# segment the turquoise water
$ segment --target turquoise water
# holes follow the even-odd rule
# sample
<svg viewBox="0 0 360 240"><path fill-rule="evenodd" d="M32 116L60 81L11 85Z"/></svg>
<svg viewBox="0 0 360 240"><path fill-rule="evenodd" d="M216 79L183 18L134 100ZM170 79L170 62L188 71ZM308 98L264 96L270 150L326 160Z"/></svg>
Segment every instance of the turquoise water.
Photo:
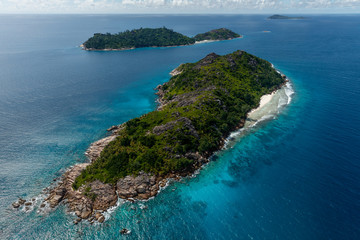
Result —
<svg viewBox="0 0 360 240"><path fill-rule="evenodd" d="M360 127L360 72L359 15L342 16L338 15L310 16L307 20L289 21L283 20L271 21L260 15L201 15L176 16L158 15L0 15L0 22L0 178L0 239L262 239L360 239L360 211ZM10 204L19 197L41 199L41 191L71 165L85 161L84 153L90 143L106 135L107 128L156 109L154 88L169 79L169 72L181 63L197 61L211 52L225 54L241 49L270 61L291 80L295 93L290 104L281 113L249 130L229 148L221 152L195 177L171 184L154 199L141 203L122 203L107 216L107 221L100 225L91 225L85 222L75 225L71 222L76 218L62 206L47 213L39 213L36 206L33 211L13 210ZM139 27L160 27L165 26L190 36L223 26L244 35L243 39L169 48L150 48L119 52L86 52L77 47L95 32L116 32ZM119 232L124 226L132 231L129 236L121 236Z"/></svg>

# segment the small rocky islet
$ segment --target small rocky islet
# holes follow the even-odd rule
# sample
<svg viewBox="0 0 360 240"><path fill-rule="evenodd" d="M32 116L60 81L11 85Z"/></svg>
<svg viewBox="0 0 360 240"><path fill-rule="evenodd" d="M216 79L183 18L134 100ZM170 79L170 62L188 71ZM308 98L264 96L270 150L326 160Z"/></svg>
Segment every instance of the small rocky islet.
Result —
<svg viewBox="0 0 360 240"><path fill-rule="evenodd" d="M83 219L87 219L91 222L101 222L105 221L104 211L117 204L119 198L131 201L140 200L146 200L157 195L170 179L179 180L183 177L191 175L198 169L209 161L211 155L222 148L226 139L232 131L243 127L248 112L259 105L261 96L277 90L286 82L286 77L277 72L269 62L239 50L233 53L222 56L213 53L209 54L198 62L182 64L171 73L170 81L156 87L159 105L157 110L108 129L110 135L91 144L86 154L90 162L75 165L69 169L49 192L44 202L52 208L63 202L67 205L69 211L74 213L78 218L73 222L77 224ZM20 199L12 207L17 208L24 204L24 200Z"/></svg>

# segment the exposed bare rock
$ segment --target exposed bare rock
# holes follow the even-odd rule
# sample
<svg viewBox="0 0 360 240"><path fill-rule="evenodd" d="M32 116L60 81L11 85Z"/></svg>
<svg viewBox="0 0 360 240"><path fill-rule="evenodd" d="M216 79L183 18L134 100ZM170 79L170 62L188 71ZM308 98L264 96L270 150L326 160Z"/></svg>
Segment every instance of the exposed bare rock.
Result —
<svg viewBox="0 0 360 240"><path fill-rule="evenodd" d="M215 53L211 53L209 54L204 58L197 63L198 64L194 66L194 69L199 69L204 66L208 65L212 63L219 57L221 57Z"/></svg>
<svg viewBox="0 0 360 240"><path fill-rule="evenodd" d="M91 162L95 161L100 155L100 154L105 147L118 136L114 135L111 135L111 136L106 137L95 142L91 144L87 151L86 150L85 155L89 158Z"/></svg>
<svg viewBox="0 0 360 240"><path fill-rule="evenodd" d="M188 130L188 133L193 136L197 138L199 138L199 137L198 133L193 125L191 120L189 118L185 117L182 117L177 120L177 121L183 123L182 129L184 129Z"/></svg>
<svg viewBox="0 0 360 240"><path fill-rule="evenodd" d="M19 208L21 205L17 202L13 202L15 203L12 203L13 208Z"/></svg>
<svg viewBox="0 0 360 240"><path fill-rule="evenodd" d="M73 198L74 197L80 194L80 193L74 191L72 187L72 185L75 181L76 177L80 175L82 170L83 170L90 164L88 163L84 163L82 164L78 164L74 166L66 172L65 173L62 178L62 183L57 186L52 190L51 189L49 197L45 199L50 205L50 207L55 208L65 197L70 203Z"/></svg>
<svg viewBox="0 0 360 240"><path fill-rule="evenodd" d="M110 132L112 132L110 131L116 130L120 127L116 125L113 126L112 126L106 130Z"/></svg>
<svg viewBox="0 0 360 240"><path fill-rule="evenodd" d="M131 231L125 228L123 228L120 232L121 234L126 235L130 234L131 232Z"/></svg>
<svg viewBox="0 0 360 240"><path fill-rule="evenodd" d="M209 92L208 95L209 97L211 93L210 92L217 88L215 86L211 86L204 88L200 88L200 84L195 84L194 88L198 88L198 89L191 92L186 93L178 95L174 95L170 100L164 98L166 91L162 90L164 85L160 85L155 89L159 91L155 93L159 96L159 97L157 101L161 104L158 106L158 110L160 110L164 108L167 104L176 102L177 103L176 107L185 107L193 104L200 99L199 97L205 93L203 92Z"/></svg>
<svg viewBox="0 0 360 240"><path fill-rule="evenodd" d="M25 204L26 200L25 200L21 198L19 198L18 201L17 201L13 203L12 204L13 208L18 208L22 205Z"/></svg>
<svg viewBox="0 0 360 240"><path fill-rule="evenodd" d="M180 67L184 64L181 64L181 65L170 72L171 77L172 76L175 76L181 74L182 72L180 69L179 71Z"/></svg>
<svg viewBox="0 0 360 240"><path fill-rule="evenodd" d="M155 126L153 129L153 133L157 135L160 135L164 133L173 129L177 124L181 124L183 125L181 129L185 129L188 130L189 134L190 134L198 138L199 136L197 132L190 119L186 117L180 117L180 118L174 121L171 121L163 125Z"/></svg>
<svg viewBox="0 0 360 240"><path fill-rule="evenodd" d="M67 201L68 199L67 204L70 211L75 213L79 218L85 219L89 218L92 214L93 210L93 205L92 200L85 196L79 192L75 191L72 191L67 193L66 197Z"/></svg>
<svg viewBox="0 0 360 240"><path fill-rule="evenodd" d="M60 184L51 191L49 197L44 200L49 203L52 208L56 207L62 200L66 199L69 211L74 212L79 218L83 219L87 219L93 215L95 210L106 210L110 207L115 205L118 198L115 190L115 186L109 184L105 184L97 180L87 185L82 187L78 190L74 190L72 186L75 180L81 173L90 163L84 163L82 164L78 164L73 167L64 174L62 179L62 183ZM98 221L102 223L105 219L100 218Z"/></svg>
<svg viewBox="0 0 360 240"><path fill-rule="evenodd" d="M210 161L209 160L209 159L204 157L197 152L195 153L186 153L185 156L186 158L194 160L194 164L198 167Z"/></svg>
<svg viewBox="0 0 360 240"><path fill-rule="evenodd" d="M106 130L109 132L112 132L112 135L118 135L120 131L124 129L125 125L126 124L119 124L121 125L116 125L112 126Z"/></svg>
<svg viewBox="0 0 360 240"><path fill-rule="evenodd" d="M104 215L99 212L96 212L95 217L96 220L101 223L105 221L105 217L103 216Z"/></svg>
<svg viewBox="0 0 360 240"><path fill-rule="evenodd" d="M75 180L90 163L81 163L83 164L78 164L69 169L62 177L55 188L51 190L49 196L44 200L53 208L57 206L62 201L66 199L69 211L74 212L80 219L87 219L93 215L93 210L105 210L116 204L118 198L114 187L109 184L104 184L99 181L95 181L86 186L91 188L88 192L84 187L76 191L72 187ZM116 133L122 129L122 125L118 126L112 127L113 135L104 138L93 143L85 153L91 161L95 161L99 157L101 152L105 147L108 144L117 137Z"/></svg>
<svg viewBox="0 0 360 240"><path fill-rule="evenodd" d="M80 222L81 222L82 219L80 218L78 218L72 222L76 225Z"/></svg>
<svg viewBox="0 0 360 240"><path fill-rule="evenodd" d="M80 217L83 219L87 219L92 213L92 209L87 207L85 207L82 211Z"/></svg>
<svg viewBox="0 0 360 240"><path fill-rule="evenodd" d="M257 60L251 57L249 60L248 64L252 67L254 68L255 67L258 65L258 62L256 61Z"/></svg>
<svg viewBox="0 0 360 240"><path fill-rule="evenodd" d="M172 121L162 125L156 126L153 128L153 133L157 135L159 135L163 134L163 133L173 129L175 126L177 121Z"/></svg>
<svg viewBox="0 0 360 240"><path fill-rule="evenodd" d="M165 99L164 101L164 96L165 92L164 92L163 88L166 83L162 85L160 84L154 89L158 91L155 94L159 96L157 100L158 104L159 102L158 110L160 110L166 103Z"/></svg>
<svg viewBox="0 0 360 240"><path fill-rule="evenodd" d="M132 176L127 176L124 178L120 179L117 183L117 192L120 198L126 199L130 198L141 199L148 199L148 198L156 195L159 189L159 187L156 180L156 177L151 175L147 173L141 173L136 177Z"/></svg>
<svg viewBox="0 0 360 240"><path fill-rule="evenodd" d="M19 198L18 202L21 206L22 205L27 201L21 198Z"/></svg>
<svg viewBox="0 0 360 240"><path fill-rule="evenodd" d="M110 207L115 205L118 199L115 189L115 187L110 184L105 184L98 180L95 181L89 184L90 188L91 188L90 192L95 198L93 205L93 209L96 210L106 210Z"/></svg>

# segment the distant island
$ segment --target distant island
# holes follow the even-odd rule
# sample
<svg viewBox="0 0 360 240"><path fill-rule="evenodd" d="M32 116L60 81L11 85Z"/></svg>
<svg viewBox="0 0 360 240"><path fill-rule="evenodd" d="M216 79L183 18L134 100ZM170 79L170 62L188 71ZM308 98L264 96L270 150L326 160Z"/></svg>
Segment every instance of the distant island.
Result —
<svg viewBox="0 0 360 240"><path fill-rule="evenodd" d="M170 29L164 27L162 28L144 28L129 30L115 34L106 33L106 34L97 33L82 44L83 50L123 50L147 47L165 47L174 46L191 45L200 42L210 40L214 41L227 40L242 37L238 34L225 28L216 29L205 33L199 34L192 38L176 32Z"/></svg>
<svg viewBox="0 0 360 240"><path fill-rule="evenodd" d="M305 19L305 17L292 17L281 15L275 14L277 15L273 15L267 18L270 19L289 19L296 20Z"/></svg>
<svg viewBox="0 0 360 240"><path fill-rule="evenodd" d="M235 130L243 127L248 113L259 105L261 97L278 89L286 82L286 77L277 72L269 62L240 50L223 56L213 53L209 54L198 62L182 64L171 72L172 76L169 81L156 87L159 105L158 109L149 113L108 129L112 134L90 145L86 153L90 161L89 163L77 164L68 170L49 193L42 206L55 207L64 200L69 210L79 217L74 221L75 225L83 219L87 219L91 222L103 222L105 218L102 212L117 204L118 198L126 199L130 201L148 199L156 195L161 188L165 187L169 179L176 179L193 174L195 170L207 163L214 152L221 149L230 133ZM15 209L26 202L22 198L13 204Z"/></svg>
<svg viewBox="0 0 360 240"><path fill-rule="evenodd" d="M198 34L195 36L194 37L195 41L199 42L202 41L208 41L206 40L213 41L230 40L232 39L241 37L240 35L228 29L224 28L219 28L221 29L217 29L209 31L205 33Z"/></svg>

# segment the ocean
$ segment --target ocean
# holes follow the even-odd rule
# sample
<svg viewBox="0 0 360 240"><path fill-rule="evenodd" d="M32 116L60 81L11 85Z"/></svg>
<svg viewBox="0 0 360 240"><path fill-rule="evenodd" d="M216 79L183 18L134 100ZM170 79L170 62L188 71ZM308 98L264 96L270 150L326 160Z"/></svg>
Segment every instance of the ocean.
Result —
<svg viewBox="0 0 360 240"><path fill-rule="evenodd" d="M267 15L0 15L0 239L311 239L360 239L360 70L360 15L309 15L303 20L267 20ZM43 198L42 191L72 165L86 161L84 153L91 143L105 136L107 128L156 109L155 86L170 80L169 72L182 63L198 61L210 53L227 54L240 49L269 61L292 81L288 104L272 103L272 112L243 131L232 134L225 149L217 153L210 163L193 177L172 183L155 198L145 202L130 203L119 201L118 206L108 212L105 223L90 225L87 221L74 225L75 216L66 212L66 207L62 205L51 211L41 212L38 207ZM245 36L241 39L167 48L148 48L125 51L95 52L82 51L78 46L95 33L115 33L129 29L164 26L189 36L217 28L225 27ZM34 206L28 209L14 210L10 205L19 197L34 201ZM131 229L131 234L123 236L119 233L122 228Z"/></svg>

